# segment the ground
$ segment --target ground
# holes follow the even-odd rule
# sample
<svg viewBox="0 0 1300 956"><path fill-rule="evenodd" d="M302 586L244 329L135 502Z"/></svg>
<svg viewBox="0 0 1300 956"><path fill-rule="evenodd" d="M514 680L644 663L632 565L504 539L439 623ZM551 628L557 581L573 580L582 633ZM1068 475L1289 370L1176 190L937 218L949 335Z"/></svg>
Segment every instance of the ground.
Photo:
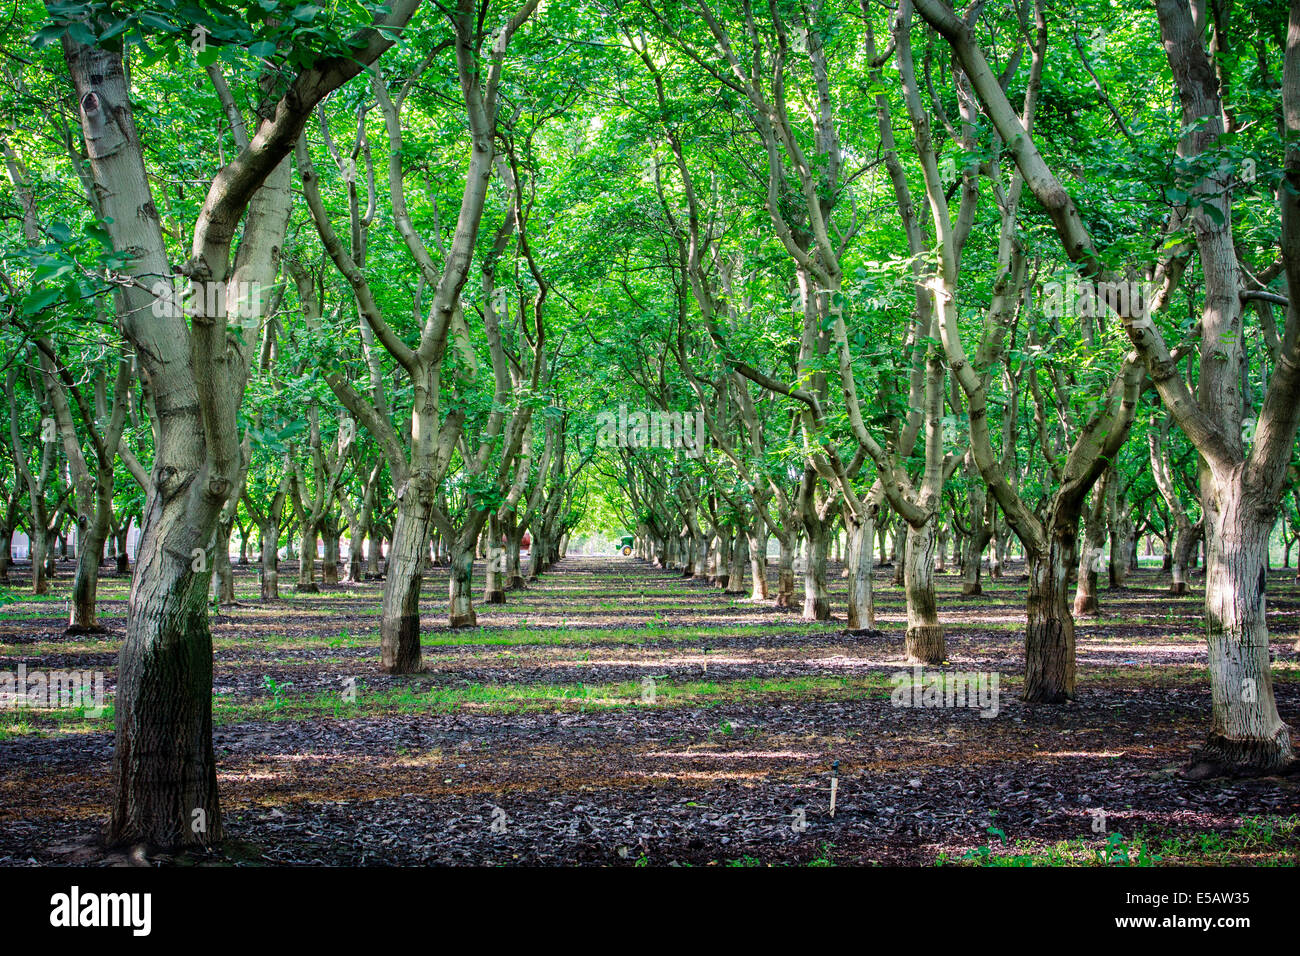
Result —
<svg viewBox="0 0 1300 956"><path fill-rule="evenodd" d="M227 842L220 852L181 861L289 864L594 864L637 865L1229 863L1294 865L1300 854L1300 777L1189 781L1178 772L1204 739L1210 705L1199 591L1173 598L1159 569L1142 569L1123 590L1101 590L1102 617L1078 623L1079 699L1061 707L1022 704L1024 581L1017 566L976 598L961 598L957 576L941 574L939 600L948 643L947 672L997 672L997 715L969 707L898 707L891 701L892 677L903 671L903 593L877 570L878 633L846 633L839 565L829 575L838 620L820 624L622 556L570 556L504 606L478 605L480 628L446 629L446 570L425 577L423 674L398 677L380 673L377 643L381 583L327 587L317 594L294 593L292 564L282 568L283 601L259 602L255 569L237 569L239 604L215 617L215 733ZM16 572L0 613L0 668L103 670L110 707L96 719L70 711L0 710L0 864L129 863L130 854L104 853L95 840L106 815L117 647L123 635L127 578L107 575L100 584L106 636L63 636L70 564L45 598L33 599ZM1278 707L1295 736L1300 729L1300 593L1291 570L1274 570L1268 586ZM835 814L829 807L834 762L839 761Z"/></svg>

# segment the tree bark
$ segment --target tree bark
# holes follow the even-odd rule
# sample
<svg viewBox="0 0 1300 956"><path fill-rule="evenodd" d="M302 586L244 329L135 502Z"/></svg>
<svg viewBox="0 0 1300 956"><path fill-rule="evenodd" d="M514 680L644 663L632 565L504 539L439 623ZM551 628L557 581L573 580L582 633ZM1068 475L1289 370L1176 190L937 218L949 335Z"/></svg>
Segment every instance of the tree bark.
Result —
<svg viewBox="0 0 1300 956"><path fill-rule="evenodd" d="M419 601L428 539L432 490L419 489L412 480L399 498L387 562L383 597L380 634L381 642L381 667L388 673L415 673L421 669Z"/></svg>
<svg viewBox="0 0 1300 956"><path fill-rule="evenodd" d="M793 566L795 545L792 536L779 538L778 579L778 583L776 604L778 608L795 608L795 575Z"/></svg>
<svg viewBox="0 0 1300 956"><path fill-rule="evenodd" d="M933 664L942 663L946 656L946 645L943 629L938 618L933 579L936 538L937 515L932 511L928 520L919 526L908 524L907 544L905 556L905 586L908 624L905 641L905 657L910 662Z"/></svg>
<svg viewBox="0 0 1300 956"><path fill-rule="evenodd" d="M846 508L848 587L848 628L854 630L875 628L875 613L872 584L875 528L874 518L870 515L863 521L848 513Z"/></svg>
<svg viewBox="0 0 1300 956"><path fill-rule="evenodd" d="M1029 576L1029 591L1027 601L1026 673L1023 699L1028 702L1057 704L1075 697L1075 629L1069 606L1069 582L1075 571L1078 516L1077 510L1072 514L1051 514L1048 524L1048 547L1041 552L1031 549L1027 557Z"/></svg>
<svg viewBox="0 0 1300 956"><path fill-rule="evenodd" d="M473 627L477 625L476 613L472 601L472 572L474 553L472 544L459 539L452 544L449 589L449 627L454 628Z"/></svg>
<svg viewBox="0 0 1300 956"><path fill-rule="evenodd" d="M751 577L751 600L756 602L769 600L769 587L767 579L767 552L769 533L763 520L759 518L752 523L748 536L748 542Z"/></svg>
<svg viewBox="0 0 1300 956"><path fill-rule="evenodd" d="M1274 517L1244 486L1239 477L1215 482L1213 497L1205 502L1207 558L1206 577L1206 621L1212 704L1211 729L1192 775L1207 773L1277 771L1291 766L1295 760L1288 729L1278 713L1272 685L1269 637L1265 616L1268 540Z"/></svg>
<svg viewBox="0 0 1300 956"><path fill-rule="evenodd" d="M260 596L263 601L279 601L278 580L278 529L269 524L260 527Z"/></svg>
<svg viewBox="0 0 1300 956"><path fill-rule="evenodd" d="M830 609L829 598L826 587L826 566L829 532L829 521L814 521L809 525L808 536L808 556L804 574L804 596L803 619L811 621L823 621L830 619Z"/></svg>

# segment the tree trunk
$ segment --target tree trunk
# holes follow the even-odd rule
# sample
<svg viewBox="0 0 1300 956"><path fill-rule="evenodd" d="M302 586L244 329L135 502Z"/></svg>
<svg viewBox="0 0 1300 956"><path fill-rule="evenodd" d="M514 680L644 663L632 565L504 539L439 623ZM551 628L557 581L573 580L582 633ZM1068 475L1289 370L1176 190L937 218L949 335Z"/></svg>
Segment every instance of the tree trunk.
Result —
<svg viewBox="0 0 1300 956"><path fill-rule="evenodd" d="M416 673L421 667L419 601L429 532L430 496L421 492L413 479L399 499L387 562L381 620L381 666L387 673Z"/></svg>
<svg viewBox="0 0 1300 956"><path fill-rule="evenodd" d="M547 546L541 529L539 528L533 536L528 567L527 578L529 582L538 580L543 570L543 565Z"/></svg>
<svg viewBox="0 0 1300 956"><path fill-rule="evenodd" d="M196 572L189 558L194 540L184 518L187 495L160 502L161 495L151 494L129 605L127 635L118 656L113 767L113 804L105 840L110 846L139 843L164 848L221 842L222 828L212 736L212 649L206 603L212 572Z"/></svg>
<svg viewBox="0 0 1300 956"><path fill-rule="evenodd" d="M363 526L358 525L350 532L349 545L349 551L346 582L352 584L360 583L364 576L364 560L363 549L366 530Z"/></svg>
<svg viewBox="0 0 1300 956"><path fill-rule="evenodd" d="M366 543L366 560L364 577L368 580L377 580L383 577L384 573L381 564L383 536L377 533L373 525L369 530Z"/></svg>
<svg viewBox="0 0 1300 956"><path fill-rule="evenodd" d="M131 521L128 519L119 531L117 538L115 572L120 575L130 574L130 565L127 545Z"/></svg>
<svg viewBox="0 0 1300 956"><path fill-rule="evenodd" d="M1108 472L1094 488L1092 507L1088 510L1085 525L1084 546L1078 562L1074 615L1079 616L1096 616L1099 608L1097 594L1099 567L1103 560L1106 540L1105 502L1110 473Z"/></svg>
<svg viewBox="0 0 1300 956"><path fill-rule="evenodd" d="M261 566L260 571L260 596L263 601L279 600L278 583L278 530L270 525L262 525L260 529Z"/></svg>
<svg viewBox="0 0 1300 956"><path fill-rule="evenodd" d="M473 545L460 539L452 544L449 590L449 626L453 628L472 627L477 625L476 614L472 601L472 569L474 557Z"/></svg>
<svg viewBox="0 0 1300 956"><path fill-rule="evenodd" d="M748 562L748 540L744 529L740 529L732 539L731 556L728 572L728 580L723 593L729 594L743 594L745 590L745 567Z"/></svg>
<svg viewBox="0 0 1300 956"><path fill-rule="evenodd" d="M1114 589L1121 589L1125 587L1130 557L1130 553L1133 549L1132 528L1122 506L1123 502L1113 501L1110 506L1110 522L1109 588Z"/></svg>
<svg viewBox="0 0 1300 956"><path fill-rule="evenodd" d="M339 585L339 565L340 553L339 540L340 536L338 527L331 521L327 521L324 525L324 540L322 567L322 585Z"/></svg>
<svg viewBox="0 0 1300 956"><path fill-rule="evenodd" d="M721 531L716 536L717 545L716 558L716 572L714 576L714 584L721 590L725 591L729 582L732 548L732 539L729 534Z"/></svg>
<svg viewBox="0 0 1300 956"><path fill-rule="evenodd" d="M29 537L29 554L32 577L32 593L38 595L45 595L48 591L47 562L48 534L39 523L33 522Z"/></svg>
<svg viewBox="0 0 1300 956"><path fill-rule="evenodd" d="M779 539L778 578L778 590L776 602L778 608L795 608L795 576L793 566L795 544L791 537Z"/></svg>
<svg viewBox="0 0 1300 956"><path fill-rule="evenodd" d="M501 546L502 535L501 524L496 514L491 513L488 520L488 541L485 560L485 585L484 604L506 604L504 581L506 566L506 550Z"/></svg>
<svg viewBox="0 0 1300 956"><path fill-rule="evenodd" d="M0 526L0 583L9 584L9 569L12 564L12 544L14 529L7 526Z"/></svg>
<svg viewBox="0 0 1300 956"><path fill-rule="evenodd" d="M1266 566L1272 515L1260 516L1259 502L1247 495L1239 478L1218 482L1213 503L1206 502L1204 523L1207 548L1206 589L1206 622L1212 705L1211 730L1197 761L1202 771L1219 772L1248 769L1253 772L1282 770L1295 761L1287 726L1279 717L1272 685L1269 637L1266 621Z"/></svg>
<svg viewBox="0 0 1300 956"><path fill-rule="evenodd" d="M97 586L102 553L109 533L112 509L112 471L97 466L94 493L95 499L89 520L80 520L78 530L77 565L70 602L71 611L67 634L105 633L106 629L97 621Z"/></svg>
<svg viewBox="0 0 1300 956"><path fill-rule="evenodd" d="M506 590L521 590L525 588L525 582L521 567L521 557L522 539L526 528L517 527L508 535L506 551L506 565L505 584Z"/></svg>
<svg viewBox="0 0 1300 956"><path fill-rule="evenodd" d="M318 546L318 528L314 523L308 522L303 525L301 538L299 575L296 591L307 593L317 593L319 589L315 577L315 568Z"/></svg>
<svg viewBox="0 0 1300 956"><path fill-rule="evenodd" d="M848 585L848 628L854 630L875 628L875 614L872 584L872 575L874 560L873 546L875 534L875 522L870 516L862 519L849 515L846 521L847 535L847 563L849 572Z"/></svg>
<svg viewBox="0 0 1300 956"><path fill-rule="evenodd" d="M1027 602L1026 671L1023 700L1038 703L1061 703L1075 696L1075 641L1074 624L1068 604L1070 579L1075 571L1077 513L1072 521L1048 523L1048 549L1041 553L1032 550L1027 556L1029 587Z"/></svg>
<svg viewBox="0 0 1300 956"><path fill-rule="evenodd" d="M894 586L901 587L905 586L905 560L907 536L907 528L906 523L900 520L896 524L894 539L893 565L894 569L892 580Z"/></svg>
<svg viewBox="0 0 1300 956"><path fill-rule="evenodd" d="M767 552L769 533L763 519L755 520L749 533L748 540L751 580L751 600L757 602L769 600L769 588L767 578Z"/></svg>
<svg viewBox="0 0 1300 956"><path fill-rule="evenodd" d="M1170 594L1188 594L1188 583L1189 569L1195 559L1197 548L1204 531L1204 519L1194 524L1184 519L1178 528L1172 559Z"/></svg>
<svg viewBox="0 0 1300 956"><path fill-rule="evenodd" d="M935 664L941 664L946 656L944 632L937 615L933 578L937 532L937 516L932 512L929 519L919 527L908 525L907 545L905 555L905 585L908 623L906 634L906 658L909 662Z"/></svg>
<svg viewBox="0 0 1300 956"><path fill-rule="evenodd" d="M992 521L996 519L996 513L989 514L996 506L995 501L984 490L981 482L978 495L972 488L971 494L972 498L970 513L972 524L972 532L963 542L964 550L962 562L962 596L973 596L982 594L981 580L983 555L992 537Z"/></svg>
<svg viewBox="0 0 1300 956"><path fill-rule="evenodd" d="M232 567L229 555L229 545L233 527L232 523L224 522L218 524L214 554L217 602L222 606L233 605L236 601Z"/></svg>
<svg viewBox="0 0 1300 956"><path fill-rule="evenodd" d="M702 532L698 536L695 543L697 550L695 561L694 579L707 582L712 579L712 572L710 566L711 557L710 536Z"/></svg>
<svg viewBox="0 0 1300 956"><path fill-rule="evenodd" d="M803 619L823 621L830 619L830 606L826 586L826 563L829 533L829 522L814 521L809 530L808 545L808 557L804 575L804 598Z"/></svg>

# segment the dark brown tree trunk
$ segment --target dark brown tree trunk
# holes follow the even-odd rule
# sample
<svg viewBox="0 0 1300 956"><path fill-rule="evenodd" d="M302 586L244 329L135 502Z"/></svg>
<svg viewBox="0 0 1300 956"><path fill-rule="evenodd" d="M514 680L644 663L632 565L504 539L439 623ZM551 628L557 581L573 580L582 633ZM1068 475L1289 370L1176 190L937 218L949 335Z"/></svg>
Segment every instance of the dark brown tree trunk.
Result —
<svg viewBox="0 0 1300 956"><path fill-rule="evenodd" d="M14 532L13 528L5 526L0 526L0 583L9 584L9 569L12 564L12 543Z"/></svg>

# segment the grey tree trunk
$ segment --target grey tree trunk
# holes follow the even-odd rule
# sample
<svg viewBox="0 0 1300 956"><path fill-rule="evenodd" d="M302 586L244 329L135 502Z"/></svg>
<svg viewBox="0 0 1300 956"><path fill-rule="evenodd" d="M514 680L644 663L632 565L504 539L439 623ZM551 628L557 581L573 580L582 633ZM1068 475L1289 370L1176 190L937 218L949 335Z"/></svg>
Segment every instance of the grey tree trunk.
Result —
<svg viewBox="0 0 1300 956"><path fill-rule="evenodd" d="M826 566L829 532L829 521L814 521L809 528L807 561L804 573L804 606L802 616L804 620L828 620L830 616L830 605L826 585Z"/></svg>
<svg viewBox="0 0 1300 956"><path fill-rule="evenodd" d="M928 521L919 526L907 525L908 533L905 557L905 582L908 625L905 640L907 661L934 664L942 663L946 656L946 644L943 630L937 615L933 577L935 558L937 516L932 512Z"/></svg>
<svg viewBox="0 0 1300 956"><path fill-rule="evenodd" d="M769 600L769 587L767 579L767 551L769 536L767 527L761 518L753 522L748 539L751 577L751 600L757 602Z"/></svg>
<svg viewBox="0 0 1300 956"><path fill-rule="evenodd" d="M745 590L745 567L749 560L748 547L748 540L745 530L741 528L732 539L731 558L728 571L728 581L723 593L732 594L743 594Z"/></svg>
<svg viewBox="0 0 1300 956"><path fill-rule="evenodd" d="M278 530L272 526L268 525L260 527L260 598L265 601L279 600L278 581Z"/></svg>
<svg viewBox="0 0 1300 956"><path fill-rule="evenodd" d="M859 520L850 514L846 516L847 536L848 594L848 628L853 630L875 628L875 613L872 584L872 576L874 561L873 547L875 534L874 519L869 515L866 520Z"/></svg>
<svg viewBox="0 0 1300 956"><path fill-rule="evenodd" d="M428 542L432 490L419 488L413 479L399 499L386 568L380 631L382 668L389 673L416 673L421 667L419 602Z"/></svg>
<svg viewBox="0 0 1300 956"><path fill-rule="evenodd" d="M229 555L229 544L233 528L231 523L219 523L217 531L214 555L217 603L222 606L229 606L236 603L232 566Z"/></svg>
<svg viewBox="0 0 1300 956"><path fill-rule="evenodd" d="M1282 770L1295 761L1288 728L1278 714L1272 683L1269 637L1266 621L1266 576L1269 533L1273 522L1238 481L1220 481L1205 506L1206 552L1206 622L1212 705L1211 726L1205 747L1198 756L1199 773L1247 770L1252 772Z"/></svg>
<svg viewBox="0 0 1300 956"><path fill-rule="evenodd" d="M795 608L795 575L793 566L795 546L793 536L787 536L779 539L777 607L782 608Z"/></svg>

